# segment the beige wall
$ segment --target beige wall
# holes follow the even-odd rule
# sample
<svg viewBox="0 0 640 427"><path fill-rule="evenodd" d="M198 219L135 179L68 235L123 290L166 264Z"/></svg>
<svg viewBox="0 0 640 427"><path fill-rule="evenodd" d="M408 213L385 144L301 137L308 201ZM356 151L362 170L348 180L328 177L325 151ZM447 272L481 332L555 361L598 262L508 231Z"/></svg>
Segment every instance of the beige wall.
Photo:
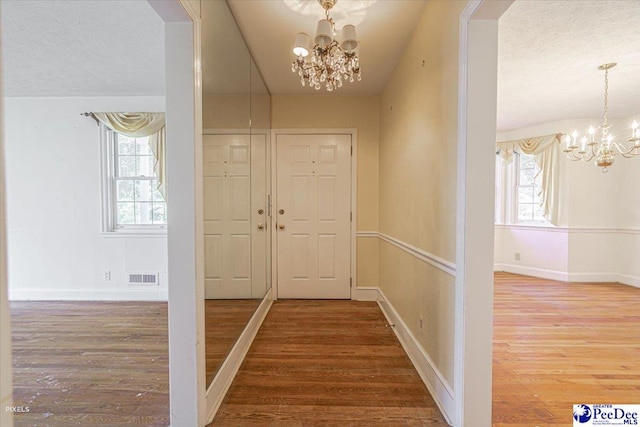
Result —
<svg viewBox="0 0 640 427"><path fill-rule="evenodd" d="M272 125L273 129L284 128L358 128L357 149L357 209L356 222L358 231L378 231L378 156L379 134L379 98L375 96L324 96L315 94L308 96L294 96L276 95L272 96ZM357 283L358 287L378 286L378 240L369 238L357 238Z"/></svg>
<svg viewBox="0 0 640 427"><path fill-rule="evenodd" d="M455 261L457 112L458 44L458 17L467 2L461 1L430 1L407 47L383 92L380 103L380 219L380 232L388 235L449 261ZM454 277L385 242L381 242L379 252L380 267L379 274L380 286L448 382L453 386L454 330ZM424 328L419 327L419 317L424 317Z"/></svg>

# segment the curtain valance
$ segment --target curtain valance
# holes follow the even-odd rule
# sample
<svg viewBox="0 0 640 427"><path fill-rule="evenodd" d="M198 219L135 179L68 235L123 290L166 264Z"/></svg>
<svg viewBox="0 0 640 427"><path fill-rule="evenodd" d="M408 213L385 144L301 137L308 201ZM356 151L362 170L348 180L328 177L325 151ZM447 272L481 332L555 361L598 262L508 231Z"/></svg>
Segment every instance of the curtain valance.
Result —
<svg viewBox="0 0 640 427"><path fill-rule="evenodd" d="M154 157L154 170L157 180L157 189L163 196L166 202L167 198L166 192L165 159L166 131L165 133L165 113L148 113L144 112L126 113L103 113L93 113L96 118L105 126L114 131L132 138L145 137L149 136L149 145Z"/></svg>
<svg viewBox="0 0 640 427"><path fill-rule="evenodd" d="M504 164L509 164L513 159L514 153L533 155L535 161L539 167L540 171L536 178L541 175L541 205L545 219L554 225L558 225L559 215L559 151L562 133L555 134L496 143L497 154L501 156Z"/></svg>

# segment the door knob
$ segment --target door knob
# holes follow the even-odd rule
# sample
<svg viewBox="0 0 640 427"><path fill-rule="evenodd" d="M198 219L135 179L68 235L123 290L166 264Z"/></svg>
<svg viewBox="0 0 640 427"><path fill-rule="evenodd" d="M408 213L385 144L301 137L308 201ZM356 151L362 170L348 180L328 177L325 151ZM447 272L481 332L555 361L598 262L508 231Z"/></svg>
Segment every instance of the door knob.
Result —
<svg viewBox="0 0 640 427"><path fill-rule="evenodd" d="M281 223L278 225L278 227L280 230L284 230L285 229L285 225Z"/></svg>
<svg viewBox="0 0 640 427"><path fill-rule="evenodd" d="M263 223L259 223L257 226L257 227L259 230L263 230L264 229L264 225Z"/></svg>
<svg viewBox="0 0 640 427"><path fill-rule="evenodd" d="M280 215L283 215L285 213L284 209L280 209L279 212Z"/></svg>
<svg viewBox="0 0 640 427"><path fill-rule="evenodd" d="M265 212L264 211L263 209L259 209L258 212L259 215L261 215Z"/></svg>

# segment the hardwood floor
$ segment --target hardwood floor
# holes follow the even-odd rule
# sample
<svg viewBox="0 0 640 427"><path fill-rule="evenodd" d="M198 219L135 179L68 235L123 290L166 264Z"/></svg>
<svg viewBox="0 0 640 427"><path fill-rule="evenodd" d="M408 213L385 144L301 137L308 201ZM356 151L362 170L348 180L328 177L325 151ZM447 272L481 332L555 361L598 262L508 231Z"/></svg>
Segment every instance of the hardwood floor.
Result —
<svg viewBox="0 0 640 427"><path fill-rule="evenodd" d="M300 300L281 300L274 303L223 403L211 426L375 426L443 426L447 425L431 397L390 328L376 303L347 301Z"/></svg>
<svg viewBox="0 0 640 427"><path fill-rule="evenodd" d="M495 275L494 304L493 423L495 427L572 425L572 404L610 403L625 404L640 404L640 289L618 284L592 283L566 283L504 273Z"/></svg>
<svg viewBox="0 0 640 427"><path fill-rule="evenodd" d="M214 422L213 426L242 426L447 425L375 303L343 301L284 301L274 303ZM508 274L496 274L494 297L493 427L570 426L573 403L640 403L640 289L616 284L565 283ZM167 303L119 302L11 302L14 367L14 405L29 407L30 412L15 414L15 426L167 426L169 416L167 326ZM208 325L218 334L223 321L219 318Z"/></svg>
<svg viewBox="0 0 640 427"><path fill-rule="evenodd" d="M14 418L15 427L38 426L129 426L133 425L164 426L169 425L167 314L167 303L133 302L11 302L12 336L14 380L14 405L29 407L29 413L15 413Z"/></svg>
<svg viewBox="0 0 640 427"><path fill-rule="evenodd" d="M206 351L206 382L207 386L210 384L222 363L249 321L260 301L249 299L242 300L205 300L205 329Z"/></svg>

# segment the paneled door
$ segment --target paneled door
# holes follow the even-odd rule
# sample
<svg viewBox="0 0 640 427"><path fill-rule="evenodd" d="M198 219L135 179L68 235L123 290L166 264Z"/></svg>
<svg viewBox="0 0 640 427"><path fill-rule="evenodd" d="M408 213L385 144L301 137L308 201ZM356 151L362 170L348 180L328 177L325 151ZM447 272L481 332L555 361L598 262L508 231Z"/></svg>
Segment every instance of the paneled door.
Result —
<svg viewBox="0 0 640 427"><path fill-rule="evenodd" d="M203 140L205 267L205 299L243 299L252 297L252 282L261 283L265 281L266 269L266 259L265 255L267 226L265 181L266 169L266 146L264 137L254 138L248 135L204 135Z"/></svg>
<svg viewBox="0 0 640 427"><path fill-rule="evenodd" d="M351 177L351 135L309 135L305 134L289 135L279 134L276 143L276 158L277 200L274 206L276 219L278 298L311 298L350 299L350 283Z"/></svg>

